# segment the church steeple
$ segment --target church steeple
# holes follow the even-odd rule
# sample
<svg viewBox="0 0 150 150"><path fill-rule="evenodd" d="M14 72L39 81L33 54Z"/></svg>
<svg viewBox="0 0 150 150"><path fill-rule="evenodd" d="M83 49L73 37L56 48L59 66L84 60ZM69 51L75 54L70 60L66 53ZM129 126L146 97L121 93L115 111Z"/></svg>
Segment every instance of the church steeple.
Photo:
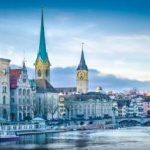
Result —
<svg viewBox="0 0 150 150"><path fill-rule="evenodd" d="M37 57L35 63L36 79L45 79L49 81L50 69L51 64L50 64L48 56L46 49L45 31L44 28L44 19L43 10L42 8L41 19L41 24L40 35L39 48Z"/></svg>
<svg viewBox="0 0 150 150"><path fill-rule="evenodd" d="M77 70L88 70L88 68L86 64L84 56L83 45L85 43L82 43L82 49L80 62L77 68Z"/></svg>
<svg viewBox="0 0 150 150"><path fill-rule="evenodd" d="M43 10L42 8L41 20L41 24L40 35L39 50L38 54L37 59L40 58L43 62L44 63L47 61L49 61L48 56L46 50L46 44L45 37L44 22Z"/></svg>
<svg viewBox="0 0 150 150"><path fill-rule="evenodd" d="M82 49L80 62L77 68L76 74L77 82L77 93L87 93L88 91L88 68L85 61L83 49L83 44L85 43L82 43Z"/></svg>

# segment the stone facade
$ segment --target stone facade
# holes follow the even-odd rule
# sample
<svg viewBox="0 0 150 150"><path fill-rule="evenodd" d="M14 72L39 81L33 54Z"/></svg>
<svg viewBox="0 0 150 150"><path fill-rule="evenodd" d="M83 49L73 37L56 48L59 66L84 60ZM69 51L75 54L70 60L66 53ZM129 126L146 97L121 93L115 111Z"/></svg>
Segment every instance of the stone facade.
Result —
<svg viewBox="0 0 150 150"><path fill-rule="evenodd" d="M67 96L66 95L64 104L65 102L66 113L69 113L65 115L69 117L69 119L86 119L103 118L112 117L113 113L112 111L113 103L111 99L105 94L93 92L89 92L91 93L83 94L78 94L70 96Z"/></svg>
<svg viewBox="0 0 150 150"><path fill-rule="evenodd" d="M28 80L27 70L24 63L23 67L20 69L11 69L10 72L10 83L11 83L10 87L11 91L10 96L10 102L11 112L10 116L12 121L19 121L28 120L32 119L34 115L33 110L33 102L35 97L33 96L33 92L31 87L29 79Z"/></svg>
<svg viewBox="0 0 150 150"><path fill-rule="evenodd" d="M0 58L0 118L2 118L8 120L10 119L10 87L9 72L9 68L10 60L6 59Z"/></svg>

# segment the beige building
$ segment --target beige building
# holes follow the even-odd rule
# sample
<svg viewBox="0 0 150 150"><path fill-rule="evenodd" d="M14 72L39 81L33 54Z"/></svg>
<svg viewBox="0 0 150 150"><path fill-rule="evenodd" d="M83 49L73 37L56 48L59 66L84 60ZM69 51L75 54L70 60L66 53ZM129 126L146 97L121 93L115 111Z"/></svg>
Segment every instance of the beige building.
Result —
<svg viewBox="0 0 150 150"><path fill-rule="evenodd" d="M10 60L6 59L0 58L0 118L8 120L11 118L9 118L10 114L10 87L9 72L9 68Z"/></svg>

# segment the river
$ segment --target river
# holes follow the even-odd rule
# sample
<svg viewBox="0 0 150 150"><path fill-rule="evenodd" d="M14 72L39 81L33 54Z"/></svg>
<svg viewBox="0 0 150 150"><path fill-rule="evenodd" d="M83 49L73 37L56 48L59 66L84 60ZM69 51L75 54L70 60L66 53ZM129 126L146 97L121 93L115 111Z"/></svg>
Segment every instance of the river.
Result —
<svg viewBox="0 0 150 150"><path fill-rule="evenodd" d="M150 127L135 127L133 128L126 128L111 130L100 130L80 131L76 131L59 133L55 133L51 134L51 133L46 134L32 135L21 136L18 142L10 142L0 143L0 150L53 150L104 150L149 150L150 148Z"/></svg>

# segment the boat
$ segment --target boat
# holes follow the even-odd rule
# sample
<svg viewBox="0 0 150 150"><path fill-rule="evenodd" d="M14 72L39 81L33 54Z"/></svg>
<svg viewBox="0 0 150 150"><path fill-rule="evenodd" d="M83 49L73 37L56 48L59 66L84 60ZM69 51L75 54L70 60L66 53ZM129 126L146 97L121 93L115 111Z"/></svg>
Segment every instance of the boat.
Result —
<svg viewBox="0 0 150 150"><path fill-rule="evenodd" d="M19 139L19 136L16 135L15 132L8 131L10 132L6 131L0 131L0 142L2 142L6 141L4 142L9 141L15 141Z"/></svg>

